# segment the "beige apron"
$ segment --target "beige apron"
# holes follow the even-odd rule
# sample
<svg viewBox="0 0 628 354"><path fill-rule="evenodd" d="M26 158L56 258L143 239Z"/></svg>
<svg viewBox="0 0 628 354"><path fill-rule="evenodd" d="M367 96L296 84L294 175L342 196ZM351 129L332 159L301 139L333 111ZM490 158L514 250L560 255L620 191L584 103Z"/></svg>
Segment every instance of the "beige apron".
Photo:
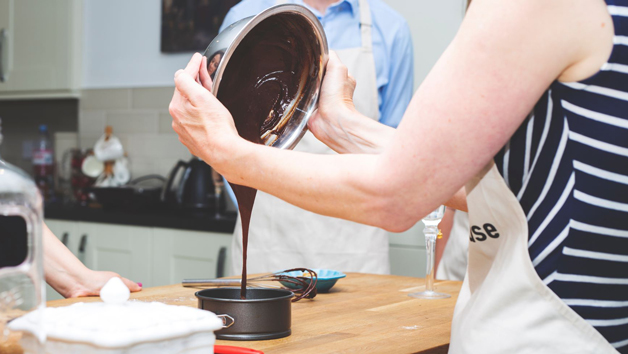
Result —
<svg viewBox="0 0 628 354"><path fill-rule="evenodd" d="M618 353L604 337L566 304L544 284L535 271L528 252L528 227L525 215L518 201L507 186L493 162L466 185L470 227L477 234L469 233L469 266L455 310L451 335L450 353Z"/></svg>
<svg viewBox="0 0 628 354"><path fill-rule="evenodd" d="M249 236L247 265L249 273L270 272L295 267L324 268L342 271L387 274L390 270L388 248L388 233L384 230L344 220L322 216L301 209L263 192L258 192L253 208ZM379 119L378 97L375 66L372 50L372 23L368 0L360 0L361 47L335 51L357 82L354 98L355 107L365 115L374 119ZM241 225L239 217L232 242L232 273L239 274L242 268L242 254ZM308 132L294 150L322 154L330 154L335 153ZM287 2L279 0L277 4Z"/></svg>

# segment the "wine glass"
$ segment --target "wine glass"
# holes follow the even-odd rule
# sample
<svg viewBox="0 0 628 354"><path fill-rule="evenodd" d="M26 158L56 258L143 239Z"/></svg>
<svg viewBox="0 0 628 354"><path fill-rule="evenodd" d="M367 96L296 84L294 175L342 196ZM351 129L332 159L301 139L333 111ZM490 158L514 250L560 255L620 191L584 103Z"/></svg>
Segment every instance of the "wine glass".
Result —
<svg viewBox="0 0 628 354"><path fill-rule="evenodd" d="M422 219L425 226L424 231L426 240L427 260L426 287L424 291L407 294L412 297L422 299L437 299L450 298L449 294L436 292L433 290L434 276L435 271L434 267L435 261L435 246L438 233L439 233L438 226L444 215L445 211L445 206L442 205Z"/></svg>

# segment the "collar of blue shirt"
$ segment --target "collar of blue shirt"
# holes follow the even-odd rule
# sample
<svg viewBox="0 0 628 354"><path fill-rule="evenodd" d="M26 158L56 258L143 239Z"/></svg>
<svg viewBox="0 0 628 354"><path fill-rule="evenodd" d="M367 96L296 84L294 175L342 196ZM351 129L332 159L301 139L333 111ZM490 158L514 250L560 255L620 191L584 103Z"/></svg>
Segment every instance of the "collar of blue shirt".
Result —
<svg viewBox="0 0 628 354"><path fill-rule="evenodd" d="M326 12L326 16L327 15L332 12L337 11L339 12L348 11L354 16L356 16L359 5L359 0L341 0L329 6ZM323 17L320 12L306 4L301 0L302 3L309 9L320 19Z"/></svg>

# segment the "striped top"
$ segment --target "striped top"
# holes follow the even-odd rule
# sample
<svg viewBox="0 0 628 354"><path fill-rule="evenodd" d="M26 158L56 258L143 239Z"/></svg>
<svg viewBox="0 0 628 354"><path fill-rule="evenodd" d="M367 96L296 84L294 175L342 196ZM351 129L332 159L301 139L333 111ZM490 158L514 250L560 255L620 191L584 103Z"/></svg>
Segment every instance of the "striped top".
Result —
<svg viewBox="0 0 628 354"><path fill-rule="evenodd" d="M621 353L628 353L628 0L606 0L614 25L615 33L612 53L608 61L597 74L583 81L571 83L554 82L541 98L531 113L504 147L494 158L497 168L520 203L527 218L529 229L529 254L539 276L563 301L595 328Z"/></svg>

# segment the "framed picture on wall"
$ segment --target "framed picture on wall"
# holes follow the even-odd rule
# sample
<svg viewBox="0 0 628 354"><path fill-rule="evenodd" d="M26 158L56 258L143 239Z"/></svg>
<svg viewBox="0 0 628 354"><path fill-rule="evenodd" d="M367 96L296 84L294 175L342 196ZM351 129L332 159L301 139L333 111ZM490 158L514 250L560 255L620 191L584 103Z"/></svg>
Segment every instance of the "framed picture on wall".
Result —
<svg viewBox="0 0 628 354"><path fill-rule="evenodd" d="M162 0L161 52L167 53L203 51L218 33L221 25L229 9L241 1L239 0Z"/></svg>

